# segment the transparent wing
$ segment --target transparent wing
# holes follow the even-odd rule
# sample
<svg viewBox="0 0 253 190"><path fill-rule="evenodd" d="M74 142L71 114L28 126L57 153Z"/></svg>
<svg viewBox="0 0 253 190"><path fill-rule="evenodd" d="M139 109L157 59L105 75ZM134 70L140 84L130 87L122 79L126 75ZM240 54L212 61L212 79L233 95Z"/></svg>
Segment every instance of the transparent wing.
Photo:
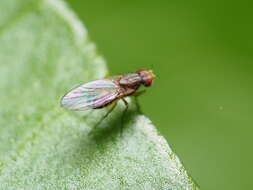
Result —
<svg viewBox="0 0 253 190"><path fill-rule="evenodd" d="M118 92L118 88L119 88L113 81L108 79L103 79L105 80L98 80L89 82L74 89L68 93L62 98L61 103L62 106L67 109L76 110L83 110L100 107L106 104L111 102L117 98Z"/></svg>

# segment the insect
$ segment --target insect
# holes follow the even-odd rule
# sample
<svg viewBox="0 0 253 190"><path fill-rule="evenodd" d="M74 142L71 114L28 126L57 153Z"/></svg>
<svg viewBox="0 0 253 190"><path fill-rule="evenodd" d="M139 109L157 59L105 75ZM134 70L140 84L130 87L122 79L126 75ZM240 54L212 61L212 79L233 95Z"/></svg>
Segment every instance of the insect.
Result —
<svg viewBox="0 0 253 190"><path fill-rule="evenodd" d="M155 77L155 76L151 70L141 69L136 72L120 75L114 76L110 78L107 78L99 80L92 81L84 84L74 89L69 92L62 98L61 103L62 107L72 110L78 110L97 109L102 108L111 104L113 104L111 108L107 113L102 119L101 121L109 115L117 105L118 100L123 100L124 104L125 104L126 108L124 112L126 112L128 107L128 102L124 98L128 96L133 95L137 96L143 93L144 91L137 92L138 88L142 85L146 87L150 87Z"/></svg>

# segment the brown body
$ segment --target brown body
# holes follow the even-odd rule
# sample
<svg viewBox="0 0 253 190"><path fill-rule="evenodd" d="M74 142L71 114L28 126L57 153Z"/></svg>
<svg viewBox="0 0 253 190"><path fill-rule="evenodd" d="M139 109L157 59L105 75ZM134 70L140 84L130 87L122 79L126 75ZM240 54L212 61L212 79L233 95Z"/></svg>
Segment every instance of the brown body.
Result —
<svg viewBox="0 0 253 190"><path fill-rule="evenodd" d="M102 108L109 105L109 104L113 104L113 106L101 120L99 123L114 109L118 100L122 100L125 103L126 107L124 114L128 108L128 104L124 97L129 96L134 94L135 96L140 95L142 91L136 92L141 85L147 87L151 85L155 76L152 71L143 69L141 69L134 73L130 73L122 75L115 76L111 78L104 79L92 81L84 84L72 90L64 96L61 100L61 104L64 108L72 110L76 110L97 109Z"/></svg>
<svg viewBox="0 0 253 190"><path fill-rule="evenodd" d="M116 99L102 106L95 108L96 109L102 108L107 106L119 100L119 99L123 99L123 100L126 105L126 101L123 98L127 96L129 96L135 93L141 85L143 85L147 87L151 85L153 81L155 75L151 72L153 71L144 70L140 70L135 73L130 73L123 75L113 76L115 77L111 78L112 81L119 86L118 91L118 95Z"/></svg>

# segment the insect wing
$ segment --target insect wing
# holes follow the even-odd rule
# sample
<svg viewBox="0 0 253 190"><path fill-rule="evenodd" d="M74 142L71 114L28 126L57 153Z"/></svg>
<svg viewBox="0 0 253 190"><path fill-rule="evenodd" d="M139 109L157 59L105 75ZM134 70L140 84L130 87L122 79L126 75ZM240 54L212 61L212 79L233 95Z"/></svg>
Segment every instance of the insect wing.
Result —
<svg viewBox="0 0 253 190"><path fill-rule="evenodd" d="M61 103L64 108L74 110L84 110L92 108L97 108L107 104L117 98L118 92L118 87L112 80L108 79L103 79L105 80L98 80L87 83L76 88L71 91L65 95L62 99Z"/></svg>

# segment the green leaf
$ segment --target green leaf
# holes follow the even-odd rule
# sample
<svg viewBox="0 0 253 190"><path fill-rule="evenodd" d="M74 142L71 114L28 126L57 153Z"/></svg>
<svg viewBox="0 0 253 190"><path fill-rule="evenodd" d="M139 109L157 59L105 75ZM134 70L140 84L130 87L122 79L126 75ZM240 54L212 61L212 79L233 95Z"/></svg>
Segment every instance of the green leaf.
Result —
<svg viewBox="0 0 253 190"><path fill-rule="evenodd" d="M74 86L91 80L100 78L105 76L107 72L104 60L96 54L95 45L88 40L86 31L80 22L61 0L0 0L0 68L1 72L0 79L0 164L0 189L24 189L28 190L47 189L99 189L103 190L118 189L198 189L186 172L176 155L170 149L164 138L158 135L156 130L149 119L138 113L134 101L128 99L131 107L121 122L124 105L120 103L116 110L95 129L94 126L105 113L107 109L83 112L74 112L63 110L59 105L61 96Z"/></svg>

